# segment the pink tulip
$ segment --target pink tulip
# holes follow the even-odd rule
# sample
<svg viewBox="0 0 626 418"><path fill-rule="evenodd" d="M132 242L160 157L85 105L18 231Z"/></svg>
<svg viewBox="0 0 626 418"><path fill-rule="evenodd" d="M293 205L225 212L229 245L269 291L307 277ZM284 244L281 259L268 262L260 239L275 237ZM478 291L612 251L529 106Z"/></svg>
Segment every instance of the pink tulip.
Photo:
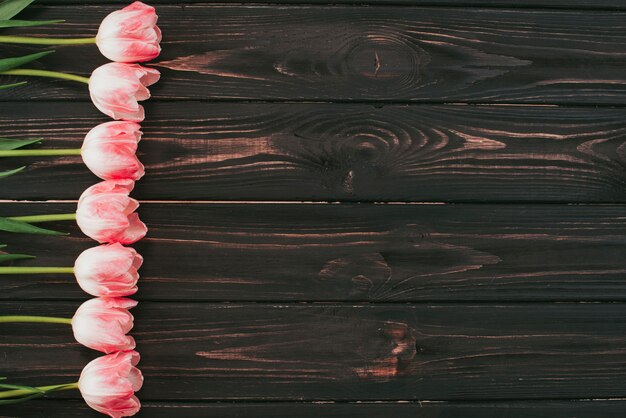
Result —
<svg viewBox="0 0 626 418"><path fill-rule="evenodd" d="M134 122L118 121L113 121L98 125L87 134L84 140L81 153L84 162L91 171L99 177L106 180L119 179L139 180L144 174L144 167L135 155L142 134L140 125Z"/></svg>
<svg viewBox="0 0 626 418"><path fill-rule="evenodd" d="M74 267L74 271L78 284L83 290L91 295L99 297L115 297L128 296L137 292L137 282L139 278L138 270L143 262L143 258L134 249L115 243L91 248L86 250L77 257Z"/></svg>
<svg viewBox="0 0 626 418"><path fill-rule="evenodd" d="M143 238L147 232L147 228L144 223L140 221L138 214L133 212L139 207L138 201L127 196L134 187L134 181L126 179L109 180L98 183L85 190L79 199L76 214L76 222L84 234L101 243L112 243L131 244Z"/></svg>
<svg viewBox="0 0 626 418"><path fill-rule="evenodd" d="M157 82L160 77L159 70L143 67L139 65L112 62L101 66L94 70L89 80L89 89L91 98L94 104L100 111L116 120L125 120L139 122L143 120L145 116L143 106L139 105L138 101L146 100L151 96L147 87Z"/></svg>
<svg viewBox="0 0 626 418"><path fill-rule="evenodd" d="M161 31L156 25L158 17L154 8L141 2L137 1L122 9L111 13L101 23L96 39L96 43L101 53L107 58L113 61L127 63L148 61L157 57L160 52Z"/></svg>
<svg viewBox="0 0 626 418"><path fill-rule="evenodd" d="M109 354L113 352L131 350L135 348L135 342L133 337L125 335L133 328L133 317L128 309L136 306L137 302L133 300L124 298L96 298L84 302L77 310L72 320L72 326L75 339L81 344L89 348Z"/></svg>
<svg viewBox="0 0 626 418"><path fill-rule="evenodd" d="M140 357L136 351L122 351L97 358L86 365L81 373L78 385L80 391L86 403L92 408L113 418L129 417L134 415L140 410L141 405L134 393L143 386L143 377L139 369L135 367L139 361Z"/></svg>

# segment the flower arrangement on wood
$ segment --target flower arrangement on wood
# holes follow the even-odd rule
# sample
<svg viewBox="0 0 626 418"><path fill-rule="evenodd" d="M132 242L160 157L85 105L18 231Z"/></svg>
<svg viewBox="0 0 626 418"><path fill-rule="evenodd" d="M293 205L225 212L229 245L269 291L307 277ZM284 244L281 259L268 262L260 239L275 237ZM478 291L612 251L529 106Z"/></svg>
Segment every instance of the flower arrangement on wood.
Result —
<svg viewBox="0 0 626 418"><path fill-rule="evenodd" d="M108 15L101 23L96 37L71 39L0 36L0 42L49 45L96 44L104 56L114 61L96 68L89 77L20 67L53 52L46 51L21 57L0 60L0 75L34 76L58 78L88 84L90 96L98 110L116 120L98 125L88 132L80 148L66 149L24 149L40 142L40 138L12 139L0 138L0 157L51 156L81 155L84 163L94 174L104 180L86 189L80 196L75 213L0 218L0 230L17 233L60 235L57 231L42 228L33 224L52 221L73 220L85 235L102 244L84 251L77 257L73 267L0 266L0 274L74 274L79 285L86 293L96 297L83 303L71 318L28 316L0 316L0 323L17 322L31 322L71 324L75 340L87 347L108 354L87 363L76 383L39 387L18 386L0 383L0 405L21 402L59 390L79 389L86 403L94 409L115 418L131 416L139 411L140 403L135 394L143 384L142 374L136 367L139 360L134 338L129 335L135 321L129 310L137 305L136 301L124 298L137 292L138 271L144 260L133 248L123 246L135 243L146 235L147 228L136 212L139 202L129 196L135 184L144 174L144 166L136 156L138 144L142 136L140 123L145 116L143 107L138 103L151 97L148 88L159 80L160 72L137 64L157 57L160 53L161 33L154 8L138 1ZM32 2L27 0L4 0L0 5L0 27L32 26L59 22L41 22L9 21L14 15ZM34 258L26 254L7 254L0 252L0 262ZM0 172L0 178L15 174L25 167Z"/></svg>

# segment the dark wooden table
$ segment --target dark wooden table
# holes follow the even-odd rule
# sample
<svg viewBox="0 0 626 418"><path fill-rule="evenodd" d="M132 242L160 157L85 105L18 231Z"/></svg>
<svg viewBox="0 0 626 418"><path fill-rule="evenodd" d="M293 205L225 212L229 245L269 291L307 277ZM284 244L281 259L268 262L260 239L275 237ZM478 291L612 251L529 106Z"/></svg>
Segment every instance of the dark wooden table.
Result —
<svg viewBox="0 0 626 418"><path fill-rule="evenodd" d="M280 4L200 4L155 0L164 34L163 55L153 64L164 75L148 105L140 153L149 173L135 188L150 235L135 247L145 256L134 331L146 380L141 396L144 417L408 417L609 418L626 416L626 46L626 2L619 0L532 0L521 3L513 0L386 0L285 1ZM86 89L66 82L29 80L29 85L0 94L0 132L5 136L43 136L48 147L76 147L90 127L107 119L90 105ZM30 325L1 328L0 373L15 382L50 384L74 380L86 362L98 355L72 342L66 327ZM27 172L2 181L0 215L70 212L78 195L96 180L75 156L60 159L12 161L11 166L29 164ZM1 312L69 317L85 296L70 277L2 277L0 284ZM66 19L69 24L32 29L35 35L93 36L101 18L124 2L48 1L25 13L25 18ZM1 236L15 252L38 253L35 265L69 265L80 251L94 244L73 227L61 223L52 226L72 232L66 237ZM65 393L18 408L0 408L0 417L100 416L86 408L76 393ZM61 47L37 66L86 75L104 60L93 47ZM1 56L40 49L3 45Z"/></svg>

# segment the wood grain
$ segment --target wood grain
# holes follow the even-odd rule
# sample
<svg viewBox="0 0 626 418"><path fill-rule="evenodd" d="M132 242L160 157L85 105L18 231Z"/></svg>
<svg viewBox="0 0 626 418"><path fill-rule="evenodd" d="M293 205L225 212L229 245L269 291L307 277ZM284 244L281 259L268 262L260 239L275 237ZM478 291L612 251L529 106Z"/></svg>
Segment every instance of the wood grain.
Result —
<svg viewBox="0 0 626 418"><path fill-rule="evenodd" d="M158 8L164 35L163 53L153 65L163 72L163 81L152 90L156 98L169 99L237 100L241 99L375 101L549 103L623 104L626 98L626 83L623 69L626 50L626 14L615 12L435 8L311 6L294 7L254 6L164 5ZM66 19L73 24L29 29L35 35L70 36L93 36L102 17L117 6L35 7L26 17L45 19ZM0 100L33 99L87 99L87 88L70 83L32 80L26 87L2 91ZM96 65L105 62L94 46L56 48L58 53L44 59L45 68L89 74ZM3 47L3 56L25 52L25 47ZM8 82L15 81L17 76L3 77ZM79 62L73 58L78 54L84 59Z"/></svg>
<svg viewBox="0 0 626 418"><path fill-rule="evenodd" d="M139 154L147 169L147 177L137 184L136 195L139 199L236 200L427 201L466 202L470 201L565 202L626 202L626 109L562 108L526 106L472 106L392 105L379 107L349 104L229 104L152 102L146 107L150 117L143 125L144 139L140 145ZM0 104L0 131L2 135L16 137L44 137L44 148L79 148L86 131L106 119L94 109L79 102L58 106L42 103ZM2 180L2 197L6 199L76 199L84 189L96 181L78 156L58 158L2 159L0 170L29 165L21 175Z"/></svg>
<svg viewBox="0 0 626 418"><path fill-rule="evenodd" d="M413 402L378 402L340 403L328 402L302 403L280 403L274 402L252 403L161 402L143 401L142 410L136 417L169 418L173 416L189 418L256 418L260 417L287 418L299 417L308 418L352 418L356 416L367 418L393 417L400 418L530 418L599 418L623 418L624 401L513 401L491 402L431 402L427 401ZM3 407L0 413L0 418L47 418L60 416L67 417L102 417L90 409L82 401L56 400L35 401L15 407Z"/></svg>
<svg viewBox="0 0 626 418"><path fill-rule="evenodd" d="M620 397L626 388L626 311L623 304L449 304L413 305L263 304L145 303L133 310L137 324L133 332L142 356L141 368L147 380L140 394L143 400L339 400L445 400L607 398ZM84 364L98 354L71 343L71 331L67 325L10 325L3 325L0 373L13 381L27 384L65 382L76 378ZM0 310L7 313L70 316L79 303L1 302Z"/></svg>
<svg viewBox="0 0 626 418"><path fill-rule="evenodd" d="M448 6L474 8L479 7L509 7L521 9L530 8L565 8L570 10L575 9L595 9L622 10L626 9L626 5L620 0L527 0L522 3L517 0L273 0L269 1L249 0L185 0L186 4L200 3L213 4L235 3L239 4L256 5L265 3L278 5L287 4L323 4L328 5L343 4L366 5L395 5L418 6ZM93 4L102 4L103 0L62 0L63 3L76 5ZM173 0L150 0L151 5L174 4ZM61 0L39 0L38 4L60 5ZM109 0L105 3L124 5L128 4L128 0Z"/></svg>
<svg viewBox="0 0 626 418"><path fill-rule="evenodd" d="M626 300L626 235L623 206L596 205L405 205L245 204L146 204L140 208L140 215L150 228L149 236L134 247L145 257L139 296L141 300L215 301L401 301L609 301ZM10 242L9 251L35 253L39 258L26 265L72 265L75 257L83 250L95 244L66 222L50 226L72 233L66 237L40 237L0 234L0 242ZM84 299L84 295L69 276L1 276L0 281L0 299ZM0 211L3 215L70 212L75 208L70 204L1 204Z"/></svg>

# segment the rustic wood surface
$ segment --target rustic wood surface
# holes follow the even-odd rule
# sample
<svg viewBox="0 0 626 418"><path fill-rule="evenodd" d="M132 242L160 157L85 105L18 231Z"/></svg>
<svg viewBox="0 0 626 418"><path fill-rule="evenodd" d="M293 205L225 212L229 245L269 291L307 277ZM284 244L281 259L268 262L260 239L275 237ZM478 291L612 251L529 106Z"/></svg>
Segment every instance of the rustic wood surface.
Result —
<svg viewBox="0 0 626 418"><path fill-rule="evenodd" d="M617 398L626 390L626 311L623 304L501 304L284 304L162 303L142 302L134 311L136 325L133 333L144 361L141 365L146 381L141 393L144 400L328 400L345 401L368 400L484 400L487 394L490 399ZM86 361L98 356L92 351L73 343L69 325L3 324L3 331L10 327L11 339L3 344L3 367L10 369L12 378L25 383L62 383L76 378ZM5 313L70 316L78 306L77 302L1 302L0 307ZM76 393L68 392L65 396L76 397Z"/></svg>
<svg viewBox="0 0 626 418"><path fill-rule="evenodd" d="M363 104L274 104L175 102L155 102L147 104L148 119L143 125L144 137L138 152L149 174L135 187L138 199L241 200L318 200L452 202L478 201L626 202L626 146L626 109L507 106L452 106L392 105L380 107ZM106 120L96 109L79 102L55 106L45 103L0 103L0 132L9 137L42 137L46 148L78 148L85 135L93 126ZM4 199L73 199L96 180L78 157L0 160L0 168L7 169L28 165L25 174L3 180Z"/></svg>
<svg viewBox="0 0 626 418"><path fill-rule="evenodd" d="M251 301L351 301L389 302L426 301L626 301L626 264L626 228L623 205L453 205L263 204L230 203L222 204L166 204L144 203L139 213L150 228L150 235L134 247L146 258L138 298L142 300ZM10 242L12 252L34 252L39 258L21 265L72 265L75 256L94 244L69 222L60 222L49 226L72 234L66 237L43 237L33 240L31 236L0 233L0 242ZM0 300L57 299L83 300L85 296L70 276L0 276ZM0 214L7 215L72 212L75 204L0 204Z"/></svg>
<svg viewBox="0 0 626 418"><path fill-rule="evenodd" d="M321 4L326 5L343 4L366 5L395 5L418 6L443 6L466 7L484 7L545 8L588 9L625 10L626 6L621 0L526 0L522 3L518 0L271 0L270 4ZM204 3L209 4L218 4L233 3L251 5L257 5L264 2L257 0L186 0L184 4ZM61 0L38 0L38 4L58 5ZM149 4L158 5L175 3L171 0L152 0ZM79 4L102 4L103 0L81 0ZM107 4L117 4L124 5L128 4L128 0L107 0ZM70 4L77 2L71 0L66 2Z"/></svg>
<svg viewBox="0 0 626 418"><path fill-rule="evenodd" d="M475 9L402 7L306 6L221 6L199 5L173 6L162 5L159 9L164 34L163 53L152 65L163 72L163 81L152 90L156 99L204 99L385 101L503 103L622 104L626 98L626 83L623 69L626 50L626 14L617 11ZM29 31L39 35L59 36L66 35L94 36L102 16L118 6L48 6L33 10L28 16L40 19L66 19L77 23L63 26L35 28ZM55 82L34 80L26 86L1 92L0 100L31 99L88 99L85 85L64 81ZM93 45L80 47L59 47L56 54L43 59L42 65L59 70L89 74L96 65L105 62ZM2 55L13 54L25 47L7 47ZM79 62L73 58L78 52L83 59ZM14 82L19 77L3 77Z"/></svg>
<svg viewBox="0 0 626 418"><path fill-rule="evenodd" d="M147 238L134 246L144 257L135 332L145 377L142 417L257 417L620 418L626 415L626 142L626 3L620 0L365 0L188 1L155 0L164 34L163 54L152 64L164 74L147 106L139 154L148 172L132 194L143 202L139 213L151 230ZM44 137L43 148L78 148L88 129L108 119L90 105L86 87L61 81L28 79L28 86L0 92L0 137ZM66 325L1 325L0 330L0 374L15 383L49 384L75 380L86 362L99 355L74 343ZM0 170L29 165L24 173L0 181L0 216L71 212L81 191L98 180L75 157L0 160ZM86 297L70 275L0 277L0 314L69 316ZM102 16L129 1L42 0L19 17L27 19L66 19L67 24L28 30L38 36L94 36ZM39 258L14 265L70 266L79 252L94 245L69 221L48 225L70 233L61 237L0 234L12 252L31 252ZM101 416L84 405L77 393L64 392L22 407L0 407L0 418ZM105 61L93 46L61 47L33 67L87 74ZM40 47L1 45L0 58L39 51ZM22 80L4 75L0 83Z"/></svg>
<svg viewBox="0 0 626 418"><path fill-rule="evenodd" d="M625 407L623 399L609 401L505 401L485 403L481 402L431 402L427 401L415 402L365 402L351 403L317 402L280 403L274 402L255 403L231 402L208 403L198 402L163 402L143 401L143 409L136 417L169 418L173 417L198 418L254 418L263 417L286 418L300 417L307 418L352 418L356 416L367 418L393 417L402 418L503 418L558 418L565 417L588 418L623 418L623 412ZM28 407L30 418L47 418L59 416L70 417L102 417L79 401L52 402L48 400L34 402ZM23 409L6 407L2 411L0 418L24 418Z"/></svg>

